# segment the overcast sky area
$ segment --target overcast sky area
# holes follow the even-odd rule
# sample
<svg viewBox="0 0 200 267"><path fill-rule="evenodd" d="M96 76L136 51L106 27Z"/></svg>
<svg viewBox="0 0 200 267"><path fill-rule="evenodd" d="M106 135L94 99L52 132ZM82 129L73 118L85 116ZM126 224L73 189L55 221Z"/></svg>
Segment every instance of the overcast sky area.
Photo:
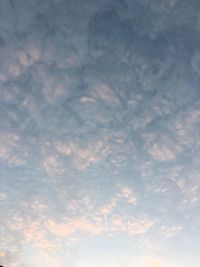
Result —
<svg viewBox="0 0 200 267"><path fill-rule="evenodd" d="M200 49L200 0L0 0L0 265L7 267L192 267L200 267Z"/></svg>

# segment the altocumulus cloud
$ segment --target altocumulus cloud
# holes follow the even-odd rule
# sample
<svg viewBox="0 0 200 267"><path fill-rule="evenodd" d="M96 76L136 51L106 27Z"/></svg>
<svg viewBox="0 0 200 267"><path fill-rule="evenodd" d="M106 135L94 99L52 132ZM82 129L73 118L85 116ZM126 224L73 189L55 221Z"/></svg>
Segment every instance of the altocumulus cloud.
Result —
<svg viewBox="0 0 200 267"><path fill-rule="evenodd" d="M200 128L200 95L199 91L200 73L200 15L200 3L196 0L153 0L148 2L144 0L100 1L88 0L84 1L60 0L31 1L23 0L1 0L0 5L0 109L1 118L0 139L0 237L0 260L6 266L50 266L54 267L73 266L77 267L90 265L84 257L81 249L83 245L91 247L104 241L117 240L116 245L126 240L127 250L137 258L131 267L138 263L140 267L148 264L159 267L168 266L162 255L175 260L169 266L184 266L190 256L181 262L182 254L173 255L178 245L181 251L190 251L192 267L197 267L200 260L196 249L200 241L198 237L199 230L200 156L199 144ZM112 249L106 266L112 266ZM141 256L142 251L147 252L147 258ZM122 258L126 253L121 249Z"/></svg>

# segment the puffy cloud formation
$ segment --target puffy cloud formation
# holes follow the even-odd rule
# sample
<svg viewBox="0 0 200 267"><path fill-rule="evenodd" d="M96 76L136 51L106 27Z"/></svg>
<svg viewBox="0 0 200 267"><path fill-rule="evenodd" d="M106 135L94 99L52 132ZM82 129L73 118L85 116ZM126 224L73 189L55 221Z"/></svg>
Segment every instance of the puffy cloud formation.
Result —
<svg viewBox="0 0 200 267"><path fill-rule="evenodd" d="M180 267L191 260L177 252L174 256L174 250L189 251L193 267L198 267L199 258L197 249L199 242L200 214L199 210L200 198L200 151L199 146L200 126L200 45L200 3L196 0L116 0L87 0L83 1L73 0L0 0L0 111L1 117L0 140L0 261L8 267L39 266L64 267L99 266L97 261L87 259L83 247L90 249L96 259L102 258L105 242L110 245L109 249L110 253L104 266L109 267L122 265L115 254L121 254L124 261L127 251L136 258L134 264L132 260L126 266ZM124 242L124 249L116 253L110 248ZM141 259L143 249L154 256ZM169 264L162 259L163 254L175 261ZM100 251L98 258L92 248Z"/></svg>

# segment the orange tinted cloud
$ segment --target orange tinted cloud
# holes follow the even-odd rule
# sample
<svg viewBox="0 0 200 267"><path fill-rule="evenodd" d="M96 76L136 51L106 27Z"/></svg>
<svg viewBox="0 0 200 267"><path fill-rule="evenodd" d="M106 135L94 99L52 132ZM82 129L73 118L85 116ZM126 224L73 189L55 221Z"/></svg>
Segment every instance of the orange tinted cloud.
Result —
<svg viewBox="0 0 200 267"><path fill-rule="evenodd" d="M79 218L77 219L68 221L70 222L62 223L57 223L56 221L50 220L47 221L47 227L50 232L58 236L59 237L66 237L71 236L76 232L84 232L88 233L92 235L97 235L102 233L103 231L103 226L99 224L92 223L87 220L83 218Z"/></svg>
<svg viewBox="0 0 200 267"><path fill-rule="evenodd" d="M26 242L32 242L36 248L40 248L41 249L46 248L50 248L53 246L54 246L46 237L46 229L41 229L41 225L39 222L35 221L30 224L31 225L26 226L23 230L23 232L26 238Z"/></svg>

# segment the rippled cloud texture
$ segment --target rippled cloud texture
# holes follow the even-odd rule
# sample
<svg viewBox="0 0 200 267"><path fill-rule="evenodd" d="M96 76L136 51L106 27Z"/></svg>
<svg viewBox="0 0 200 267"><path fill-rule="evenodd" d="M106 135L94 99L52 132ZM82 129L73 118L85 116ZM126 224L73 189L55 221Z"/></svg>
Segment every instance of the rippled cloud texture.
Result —
<svg viewBox="0 0 200 267"><path fill-rule="evenodd" d="M200 96L200 2L196 0L81 0L0 0L0 9L0 183L0 264L12 267L175 267L200 267L199 249L200 245Z"/></svg>

